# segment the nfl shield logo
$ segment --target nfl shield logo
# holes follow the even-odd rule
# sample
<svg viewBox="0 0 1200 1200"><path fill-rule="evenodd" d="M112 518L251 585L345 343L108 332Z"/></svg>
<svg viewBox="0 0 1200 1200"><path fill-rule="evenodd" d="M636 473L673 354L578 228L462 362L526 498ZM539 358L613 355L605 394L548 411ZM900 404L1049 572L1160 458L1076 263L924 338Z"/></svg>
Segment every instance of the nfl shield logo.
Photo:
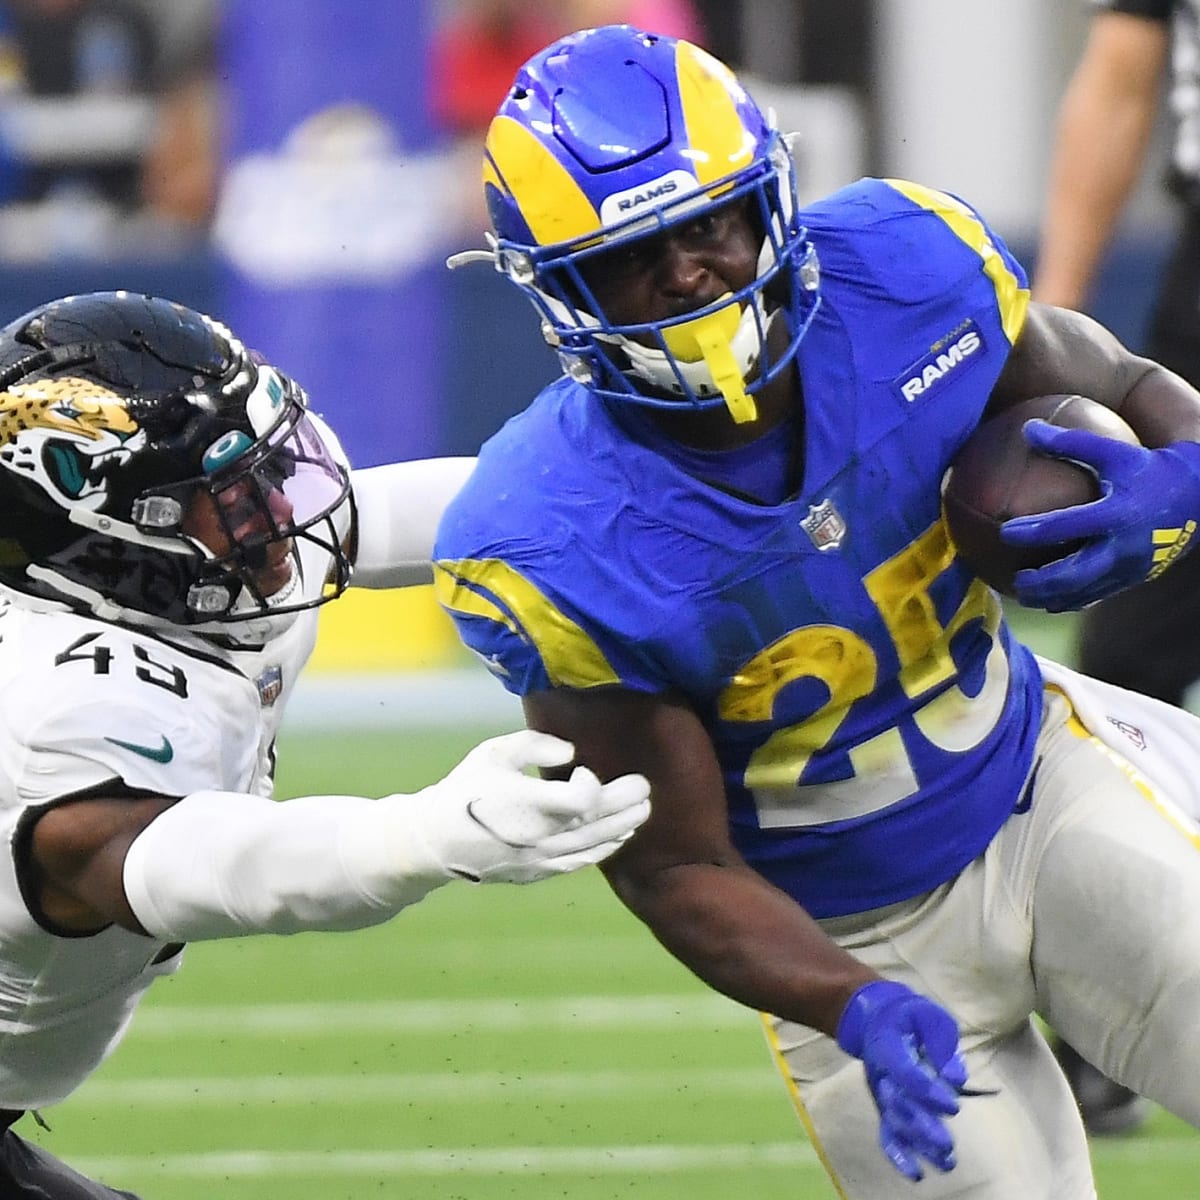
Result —
<svg viewBox="0 0 1200 1200"><path fill-rule="evenodd" d="M839 548L847 531L846 523L828 498L815 505L811 505L808 516L801 521L802 527L818 550L823 551Z"/></svg>
<svg viewBox="0 0 1200 1200"><path fill-rule="evenodd" d="M260 697L261 707L271 707L279 697L282 689L282 674L280 666L273 665L262 672L255 681Z"/></svg>

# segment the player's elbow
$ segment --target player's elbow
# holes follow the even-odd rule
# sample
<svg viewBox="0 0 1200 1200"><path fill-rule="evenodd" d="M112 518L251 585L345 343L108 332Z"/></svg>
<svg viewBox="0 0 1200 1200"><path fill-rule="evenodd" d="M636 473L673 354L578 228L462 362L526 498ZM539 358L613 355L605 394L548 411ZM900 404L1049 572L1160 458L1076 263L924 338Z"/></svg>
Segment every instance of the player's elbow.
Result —
<svg viewBox="0 0 1200 1200"><path fill-rule="evenodd" d="M677 913L688 904L688 896L697 886L698 872L729 865L718 862L698 862L687 860L651 858L637 846L635 838L634 844L624 847L600 866L613 891L627 908L654 929L672 923Z"/></svg>

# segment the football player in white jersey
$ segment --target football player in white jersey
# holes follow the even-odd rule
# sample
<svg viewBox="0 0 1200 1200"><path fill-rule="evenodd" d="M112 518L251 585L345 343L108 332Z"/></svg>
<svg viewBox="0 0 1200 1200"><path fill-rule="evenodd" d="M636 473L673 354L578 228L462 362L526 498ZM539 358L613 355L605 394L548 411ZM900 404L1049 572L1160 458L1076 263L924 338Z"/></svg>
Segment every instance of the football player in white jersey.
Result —
<svg viewBox="0 0 1200 1200"><path fill-rule="evenodd" d="M523 772L570 762L574 749L561 739L527 731L484 742L441 781L411 796L311 796L280 804L270 800L274 736L287 693L313 647L317 606L355 581L381 587L425 580L435 523L472 461L447 459L350 471L331 431L308 408L303 391L210 318L167 301L123 293L100 293L53 302L0 329L0 825L0 1130L0 1196L74 1200L130 1195L87 1179L9 1128L23 1113L57 1103L79 1086L120 1040L150 982L177 968L185 941L260 933L352 929L382 922L449 880L528 882L598 862L618 847L648 815L647 782L630 775L603 785L584 768L556 783Z"/></svg>

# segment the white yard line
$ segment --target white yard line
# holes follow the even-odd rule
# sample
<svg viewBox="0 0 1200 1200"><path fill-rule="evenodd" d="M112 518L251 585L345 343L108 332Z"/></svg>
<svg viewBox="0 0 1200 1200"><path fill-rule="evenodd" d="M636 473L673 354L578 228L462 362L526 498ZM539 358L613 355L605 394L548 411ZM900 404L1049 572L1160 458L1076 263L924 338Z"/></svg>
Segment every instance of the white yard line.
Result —
<svg viewBox="0 0 1200 1200"><path fill-rule="evenodd" d="M169 1037L218 1034L225 1039L245 1035L300 1033L341 1035L348 1030L398 1032L535 1029L618 1030L655 1027L725 1029L757 1024L756 1014L714 993L691 996L582 996L541 999L413 1000L190 1006L164 1004L143 1006L134 1023L130 1038Z"/></svg>
<svg viewBox="0 0 1200 1200"><path fill-rule="evenodd" d="M112 1179L132 1176L251 1177L336 1177L350 1175L395 1176L499 1175L537 1173L588 1174L670 1173L702 1169L818 1166L815 1154L798 1136L796 1142L760 1144L567 1147L508 1147L498 1148L452 1147L436 1150L333 1152L216 1151L200 1154L96 1157L73 1159L71 1164L89 1176Z"/></svg>
<svg viewBox="0 0 1200 1200"><path fill-rule="evenodd" d="M295 1176L333 1178L357 1175L382 1176L522 1175L532 1171L570 1175L623 1174L667 1174L699 1170L765 1168L820 1170L814 1151L797 1135L795 1142L752 1144L570 1147L450 1147L434 1150L296 1152L292 1151L213 1151L200 1154L91 1157L71 1160L75 1168L95 1177L282 1177ZM1093 1156L1109 1161L1161 1163L1195 1160L1198 1149L1194 1135L1162 1139L1116 1139L1093 1144Z"/></svg>
<svg viewBox="0 0 1200 1200"><path fill-rule="evenodd" d="M208 1105L366 1103L382 1101L467 1101L476 1100L599 1098L616 1096L783 1095L780 1084L764 1053L762 1068L691 1068L545 1072L387 1073L291 1076L183 1076L89 1081L71 1100L73 1107Z"/></svg>

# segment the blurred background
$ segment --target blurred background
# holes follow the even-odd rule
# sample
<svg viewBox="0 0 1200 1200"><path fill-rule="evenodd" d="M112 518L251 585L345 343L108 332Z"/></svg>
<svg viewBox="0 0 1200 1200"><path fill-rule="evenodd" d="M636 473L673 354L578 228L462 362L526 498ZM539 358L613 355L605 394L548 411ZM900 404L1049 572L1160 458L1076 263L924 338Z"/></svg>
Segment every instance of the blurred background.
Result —
<svg viewBox="0 0 1200 1200"><path fill-rule="evenodd" d="M0 319L6 320L55 295L96 289L141 288L218 315L301 382L339 430L355 465L438 454L469 454L558 370L523 299L486 267L446 271L446 254L482 242L484 222L478 184L482 132L521 60L568 29L619 20L690 36L736 67L785 129L797 129L802 192L815 198L863 174L900 175L958 193L976 204L1030 267L1057 102L1086 29L1085 3L970 0L414 0L1 0L0 5ZM313 674L383 674L459 663L452 635L423 589L406 595L353 597L330 607ZM1093 297L1093 311L1135 345L1172 216L1156 179L1149 179L1130 210Z"/></svg>
<svg viewBox="0 0 1200 1200"><path fill-rule="evenodd" d="M906 176L969 198L1031 268L1058 100L1086 33L1084 0L319 0L0 0L0 320L63 293L141 288L212 312L305 385L360 467L418 455L469 454L558 371L524 299L489 269L445 270L447 253L482 243L479 161L484 127L522 59L566 30L621 19L696 39L735 66L784 128L796 129L802 192L815 198L863 174ZM361 1200L362 1195L484 1200L711 1200L731 1196L825 1200L833 1194L765 1059L757 1019L690 977L608 893L596 871L528 889L445 888L391 925L343 937L260 938L192 946L182 976L157 983L122 1050L32 1136L86 1171L157 1200ZM279 795L413 791L445 771L479 737L521 724L516 704L459 646L427 587L349 595L322 610L321 645L295 695L280 741ZM1136 346L1174 217L1156 177L1143 181L1089 302L1093 312ZM1200 1142L1161 1112L1143 1132L1094 1146L1102 1197L1166 1200L1196 1194ZM1039 650L1070 660L1071 620L1013 611L1014 623Z"/></svg>

